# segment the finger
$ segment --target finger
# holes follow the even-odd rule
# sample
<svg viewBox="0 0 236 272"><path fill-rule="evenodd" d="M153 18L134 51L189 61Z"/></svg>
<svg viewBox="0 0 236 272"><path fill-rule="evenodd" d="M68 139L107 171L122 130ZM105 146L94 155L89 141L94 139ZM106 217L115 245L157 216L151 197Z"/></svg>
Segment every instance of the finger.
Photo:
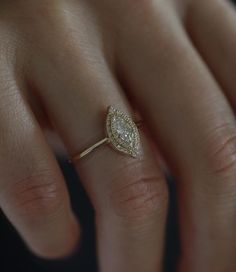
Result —
<svg viewBox="0 0 236 272"><path fill-rule="evenodd" d="M212 0L208 1L192 1L193 4L190 6L186 23L188 31L190 34L196 46L206 61L211 70L215 76L216 80L220 83L233 106L236 107L236 82L235 78L236 60L236 27L235 29L236 21L236 13L232 4L225 0Z"/></svg>
<svg viewBox="0 0 236 272"><path fill-rule="evenodd" d="M131 25L127 26L125 32L117 32L120 38L118 43L119 73L122 79L128 86L127 91L130 97L136 101L146 121L150 126L177 181L179 199L182 245L182 258L180 271L234 271L236 267L235 255L236 219L236 186L235 181L236 171L235 154L236 146L235 142L236 128L234 116L226 99L204 63L199 57L177 19L172 13L171 9L154 8L144 3L145 18L135 15Z"/></svg>
<svg viewBox="0 0 236 272"><path fill-rule="evenodd" d="M141 271L152 272L161 271L167 203L167 190L166 183L163 173L154 159L147 137L144 132L141 132L142 147L140 156L136 159L119 153L115 151L107 145L102 146L76 163L79 174L96 210L98 245L101 271ZM53 51L47 52L53 60L53 66L47 62L49 56L45 55L40 67L36 57L31 68L31 78L39 88L41 97L50 117L72 155L96 143L105 136L104 129L107 107L113 105L131 116L131 109L119 86L108 69L101 55L94 47L90 53L85 53L85 48L81 47L78 36L73 40L78 40L73 52L68 52L62 43L60 49L68 53L62 69L61 61ZM88 54L95 57L88 58ZM87 44L85 39L82 44ZM72 40L66 42L70 44Z"/></svg>
<svg viewBox="0 0 236 272"><path fill-rule="evenodd" d="M78 226L71 209L67 190L58 166L45 141L41 131L18 91L18 88L13 77L6 72L6 66L1 63L0 74L0 88L1 92L0 115L0 148L1 152L0 161L0 206L9 219L19 232L24 240L33 252L42 257L51 258L56 258L65 256L73 251L78 241Z"/></svg>

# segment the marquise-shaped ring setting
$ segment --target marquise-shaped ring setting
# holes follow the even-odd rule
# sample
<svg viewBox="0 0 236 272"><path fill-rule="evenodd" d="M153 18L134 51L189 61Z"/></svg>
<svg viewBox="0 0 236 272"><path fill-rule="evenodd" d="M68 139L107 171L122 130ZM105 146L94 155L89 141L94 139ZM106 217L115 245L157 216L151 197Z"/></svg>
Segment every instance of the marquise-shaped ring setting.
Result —
<svg viewBox="0 0 236 272"><path fill-rule="evenodd" d="M106 122L106 126L107 136L109 140L109 143L117 150L121 152L129 155L135 158L137 157L139 152L140 146L140 138L138 129L136 125L128 115L119 110L114 108L115 107L110 106L108 109L107 117Z"/></svg>
<svg viewBox="0 0 236 272"><path fill-rule="evenodd" d="M128 115L117 109L109 105L106 120L106 137L88 148L72 157L70 161L73 162L78 160L84 157L103 144L108 143L116 150L123 153L131 156L135 158L138 156L140 148L140 138L138 129L136 125Z"/></svg>

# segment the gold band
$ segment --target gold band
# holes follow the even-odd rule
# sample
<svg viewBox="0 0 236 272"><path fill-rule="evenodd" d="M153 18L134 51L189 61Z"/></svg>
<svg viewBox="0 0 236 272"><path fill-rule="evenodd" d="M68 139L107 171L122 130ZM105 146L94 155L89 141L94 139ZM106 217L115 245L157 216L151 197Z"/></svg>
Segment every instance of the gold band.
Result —
<svg viewBox="0 0 236 272"><path fill-rule="evenodd" d="M105 138L101 140L93 145L82 152L78 154L77 154L71 158L71 161L74 162L82 158L90 153L95 149L104 144L109 142L109 138Z"/></svg>
<svg viewBox="0 0 236 272"><path fill-rule="evenodd" d="M139 145L139 137L138 133L137 128L141 126L142 122L142 120L138 121L139 122L134 122L127 116L123 113L118 110L117 110L110 106L108 109L107 121L106 123L107 133L107 137L104 138L88 148L81 152L73 156L72 157L72 158L68 161L73 163L74 162L79 160L89 154L97 148L102 145L107 143L111 143L115 148L123 153L129 154L130 155L136 158ZM116 121L116 118L120 118L123 125L125 124L126 125L128 129L132 129L132 134L133 139L130 139L134 142L130 143L132 147L132 148L127 145L125 142L123 147L120 137L121 136L122 139L122 135L114 135L111 132L112 127L113 129L113 124L110 124L112 116ZM126 133L127 135L127 130Z"/></svg>

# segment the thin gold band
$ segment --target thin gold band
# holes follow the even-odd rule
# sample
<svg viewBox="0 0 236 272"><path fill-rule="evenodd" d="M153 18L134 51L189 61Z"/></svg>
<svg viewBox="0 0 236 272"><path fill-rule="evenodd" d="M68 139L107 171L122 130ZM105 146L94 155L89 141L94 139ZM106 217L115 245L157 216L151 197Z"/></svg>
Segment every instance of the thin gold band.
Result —
<svg viewBox="0 0 236 272"><path fill-rule="evenodd" d="M77 154L70 159L69 162L71 162L71 163L79 160L87 155L93 151L100 146L106 143L109 143L109 138L105 137L105 138L96 143L90 147L86 149L80 153ZM142 120L141 120L137 122L135 122L138 128L139 127L142 125Z"/></svg>
<svg viewBox="0 0 236 272"><path fill-rule="evenodd" d="M93 145L82 152L78 154L71 158L72 163L73 162L78 160L82 158L90 153L95 149L104 144L109 142L109 140L107 137L103 139Z"/></svg>

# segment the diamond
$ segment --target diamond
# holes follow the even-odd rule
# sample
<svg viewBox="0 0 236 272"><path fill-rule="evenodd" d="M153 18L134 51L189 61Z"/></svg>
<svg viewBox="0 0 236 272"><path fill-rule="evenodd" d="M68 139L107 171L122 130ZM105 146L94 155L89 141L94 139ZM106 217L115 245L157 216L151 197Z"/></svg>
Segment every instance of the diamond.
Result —
<svg viewBox="0 0 236 272"><path fill-rule="evenodd" d="M112 107L109 107L108 112L106 124L107 134L110 141L110 142L115 149L120 151L121 152L128 154L134 157L137 157L139 149L140 144L140 140L139 133L137 127L130 117L124 113Z"/></svg>

